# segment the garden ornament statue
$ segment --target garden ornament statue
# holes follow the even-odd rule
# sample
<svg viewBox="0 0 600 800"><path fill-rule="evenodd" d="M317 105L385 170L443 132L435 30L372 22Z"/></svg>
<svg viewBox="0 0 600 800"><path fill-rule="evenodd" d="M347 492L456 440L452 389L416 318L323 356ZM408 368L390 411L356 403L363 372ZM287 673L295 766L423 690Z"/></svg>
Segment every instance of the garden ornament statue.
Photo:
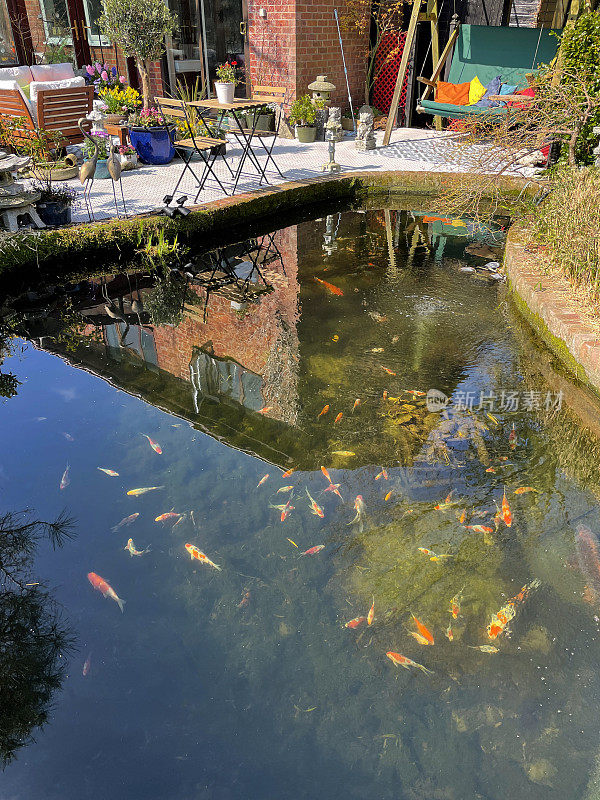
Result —
<svg viewBox="0 0 600 800"><path fill-rule="evenodd" d="M312 100L314 104L316 100L321 100L325 106L328 106L330 102L330 93L335 90L336 86L327 80L327 75L318 75L315 81L314 81L308 85L308 89L312 91Z"/></svg>
<svg viewBox="0 0 600 800"><path fill-rule="evenodd" d="M94 221L94 217L91 202L91 192L98 159L98 147L97 143L89 133L84 129L84 125L89 125L89 121L84 117L79 119L77 124L84 137L90 140L94 148L94 155L83 163L79 171L79 177L80 181L84 187L83 196L88 216L89 221Z"/></svg>
<svg viewBox="0 0 600 800"><path fill-rule="evenodd" d="M31 161L29 156L10 155L4 151L0 151L0 217L6 229L10 232L17 232L20 218L22 222L28 222L32 227L42 229L45 225L38 215L33 205L41 196L39 192L27 189L20 183L14 181L13 172L26 166Z"/></svg>
<svg viewBox="0 0 600 800"><path fill-rule="evenodd" d="M363 105L359 112L359 123L355 142L355 146L358 151L368 151L376 148L376 141L374 133L374 116L371 108L367 105Z"/></svg>
<svg viewBox="0 0 600 800"><path fill-rule="evenodd" d="M335 145L342 128L338 117L330 113L330 117L326 125L326 131L325 136L328 143L329 155L329 163L322 165L322 172L328 172L331 174L340 172L341 166L335 160ZM331 109L330 111L339 111L341 109Z"/></svg>
<svg viewBox="0 0 600 800"><path fill-rule="evenodd" d="M121 214L117 198L115 183L119 183L121 198L123 209L123 217L128 218L121 177L122 168L120 159L115 154L115 146L111 140L109 147L109 151L107 159L107 167L111 180L113 191L114 200L117 218L121 218Z"/></svg>

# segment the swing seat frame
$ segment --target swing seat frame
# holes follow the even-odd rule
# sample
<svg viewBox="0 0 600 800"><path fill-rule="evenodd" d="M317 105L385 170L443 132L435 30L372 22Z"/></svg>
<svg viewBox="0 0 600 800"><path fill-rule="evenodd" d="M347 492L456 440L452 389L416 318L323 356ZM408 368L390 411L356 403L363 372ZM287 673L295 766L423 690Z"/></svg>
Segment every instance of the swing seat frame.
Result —
<svg viewBox="0 0 600 800"><path fill-rule="evenodd" d="M475 106L439 103L429 98L440 80L445 64L452 53L452 59L447 81L456 84L468 82L477 76L484 86L499 75L503 83L525 88L528 84L527 77L536 71L543 64L549 63L556 57L561 30L459 24L453 32L436 65L431 79L417 77L418 81L426 85L423 94L417 104L417 111L445 118L462 119L485 114L503 115L507 113L506 106L479 108Z"/></svg>

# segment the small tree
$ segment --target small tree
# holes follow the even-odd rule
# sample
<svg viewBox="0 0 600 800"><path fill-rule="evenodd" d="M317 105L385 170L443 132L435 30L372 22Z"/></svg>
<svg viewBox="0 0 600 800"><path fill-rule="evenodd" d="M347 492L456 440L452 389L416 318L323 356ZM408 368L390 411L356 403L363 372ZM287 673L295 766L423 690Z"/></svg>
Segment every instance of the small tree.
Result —
<svg viewBox="0 0 600 800"><path fill-rule="evenodd" d="M148 62L159 60L165 51L164 38L172 34L176 26L176 20L162 0L104 0L104 9L100 21L101 28L114 44L118 45L127 56L133 56L142 81L142 89L144 108L148 108L150 104L150 91L148 71Z"/></svg>

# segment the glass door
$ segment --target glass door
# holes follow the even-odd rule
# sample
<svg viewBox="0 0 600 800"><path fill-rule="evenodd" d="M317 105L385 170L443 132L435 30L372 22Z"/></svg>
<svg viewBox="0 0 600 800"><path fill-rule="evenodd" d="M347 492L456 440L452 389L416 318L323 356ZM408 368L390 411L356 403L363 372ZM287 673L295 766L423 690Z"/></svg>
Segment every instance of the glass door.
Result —
<svg viewBox="0 0 600 800"><path fill-rule="evenodd" d="M236 61L243 81L237 88L236 94L243 97L246 93L246 78L245 69L247 62L247 0L200 0L204 6L204 14L206 26L206 35L208 70L211 87L216 77L216 65L229 61Z"/></svg>
<svg viewBox="0 0 600 800"><path fill-rule="evenodd" d="M106 36L101 33L99 25L99 20L102 14L103 8L102 0L83 0L83 4L87 29L87 36L89 44L94 47L106 47L110 46L110 41Z"/></svg>

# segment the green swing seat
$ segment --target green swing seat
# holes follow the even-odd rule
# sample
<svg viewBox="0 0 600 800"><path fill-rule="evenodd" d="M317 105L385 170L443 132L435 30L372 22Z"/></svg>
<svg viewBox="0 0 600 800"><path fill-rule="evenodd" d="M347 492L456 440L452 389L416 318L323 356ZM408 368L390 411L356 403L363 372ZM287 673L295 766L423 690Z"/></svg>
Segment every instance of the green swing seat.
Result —
<svg viewBox="0 0 600 800"><path fill-rule="evenodd" d="M560 30L508 27L472 25L460 25L447 82L457 84L471 81L476 75L484 86L499 75L504 83L523 88L527 86L526 75L533 72L543 64L551 63L558 49ZM428 86L417 106L417 111L447 118L464 118L485 114L506 114L506 106L483 108L466 105L455 105L435 102L427 97L433 88Z"/></svg>

